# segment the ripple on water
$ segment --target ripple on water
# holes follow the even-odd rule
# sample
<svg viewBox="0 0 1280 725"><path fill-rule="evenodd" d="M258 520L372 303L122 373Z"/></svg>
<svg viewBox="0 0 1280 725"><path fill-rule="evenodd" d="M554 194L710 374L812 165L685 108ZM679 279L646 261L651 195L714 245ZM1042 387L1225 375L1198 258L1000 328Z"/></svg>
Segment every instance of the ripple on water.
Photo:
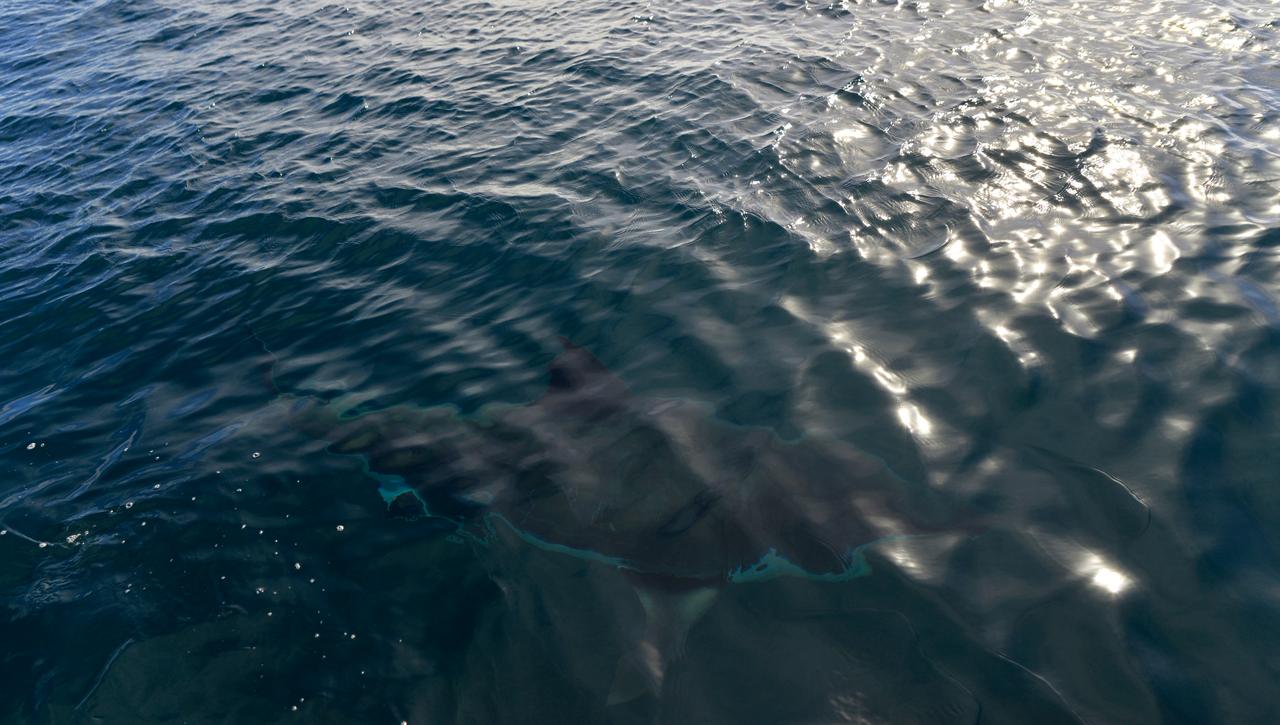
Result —
<svg viewBox="0 0 1280 725"><path fill-rule="evenodd" d="M162 0L108 0L87 4L28 3L0 6L0 456L0 582L11 605L0 620L11 675L0 686L0 721L328 718L337 721L767 720L1253 722L1275 720L1276 552L1280 279L1280 25L1269 3L1159 0L701 3L239 3L192 7ZM834 440L883 462L904 481L979 513L966 529L879 540L862 553L871 574L838 583L791 575L724 587L715 600L642 598L610 563L538 547L502 528L468 536L411 497L383 501L367 467L288 429L284 394L342 401L353 410L446 409L471 422L540 398L560 335L591 348L641 398L687 402L742 430L769 429L785 441ZM662 647L684 653L664 662L654 696L617 704L616 670ZM645 618L658 609L697 621L672 641L646 639ZM812 553L811 526L784 543Z"/></svg>

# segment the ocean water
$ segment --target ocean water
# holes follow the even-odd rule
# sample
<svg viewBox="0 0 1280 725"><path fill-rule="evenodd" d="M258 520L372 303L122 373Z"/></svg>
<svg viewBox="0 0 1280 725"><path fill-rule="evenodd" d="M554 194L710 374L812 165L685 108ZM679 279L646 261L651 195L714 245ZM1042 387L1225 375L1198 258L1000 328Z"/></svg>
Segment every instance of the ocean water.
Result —
<svg viewBox="0 0 1280 725"><path fill-rule="evenodd" d="M1280 5L1264 0L613 1L233 2L5 0L0 12L0 723L1275 723L1280 717Z"/></svg>

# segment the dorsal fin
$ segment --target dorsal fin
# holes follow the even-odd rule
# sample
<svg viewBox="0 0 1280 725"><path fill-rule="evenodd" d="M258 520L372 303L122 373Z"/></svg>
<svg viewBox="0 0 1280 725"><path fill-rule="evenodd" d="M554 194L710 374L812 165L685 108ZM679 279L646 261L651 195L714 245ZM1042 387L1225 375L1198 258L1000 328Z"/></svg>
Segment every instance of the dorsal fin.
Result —
<svg viewBox="0 0 1280 725"><path fill-rule="evenodd" d="M630 394L623 381L607 369L596 357L583 347L574 344L566 338L561 337L560 342L565 349L550 363L547 396L584 396L588 397L622 399Z"/></svg>

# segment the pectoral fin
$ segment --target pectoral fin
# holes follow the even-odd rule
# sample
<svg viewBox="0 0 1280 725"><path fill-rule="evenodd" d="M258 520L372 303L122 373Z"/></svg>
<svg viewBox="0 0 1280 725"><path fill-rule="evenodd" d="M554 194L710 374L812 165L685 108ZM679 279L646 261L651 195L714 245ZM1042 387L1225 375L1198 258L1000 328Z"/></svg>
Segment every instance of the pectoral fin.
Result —
<svg viewBox="0 0 1280 725"><path fill-rule="evenodd" d="M644 610L646 620L644 632L634 649L619 659L607 705L625 703L648 694L656 695L660 692L667 669L680 656L689 630L710 608L719 592L717 587L704 586L676 591L667 591L636 587L636 592Z"/></svg>

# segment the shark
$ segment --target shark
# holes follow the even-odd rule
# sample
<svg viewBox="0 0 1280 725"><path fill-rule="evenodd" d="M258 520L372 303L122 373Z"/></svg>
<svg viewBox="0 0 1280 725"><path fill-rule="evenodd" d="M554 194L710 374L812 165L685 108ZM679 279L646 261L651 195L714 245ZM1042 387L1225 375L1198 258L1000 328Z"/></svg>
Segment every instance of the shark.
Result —
<svg viewBox="0 0 1280 725"><path fill-rule="evenodd" d="M561 337L561 351L550 364L546 392L527 404L491 404L467 415L450 406L397 405L374 410L363 409L354 395L331 399L281 394L291 424L326 444L330 453L359 456L387 503L397 512L445 518L481 541L499 527L534 547L615 566L632 586L646 616L645 631L617 667L608 703L621 703L660 691L665 672L680 652L690 627L710 608L722 587L791 576L827 581L849 580L869 573L865 548L888 539L942 534L956 531L958 506L926 482L910 483L879 459L846 442L814 433L786 441L771 429L726 423L706 405L682 399L656 399L637 395L588 350Z"/></svg>

